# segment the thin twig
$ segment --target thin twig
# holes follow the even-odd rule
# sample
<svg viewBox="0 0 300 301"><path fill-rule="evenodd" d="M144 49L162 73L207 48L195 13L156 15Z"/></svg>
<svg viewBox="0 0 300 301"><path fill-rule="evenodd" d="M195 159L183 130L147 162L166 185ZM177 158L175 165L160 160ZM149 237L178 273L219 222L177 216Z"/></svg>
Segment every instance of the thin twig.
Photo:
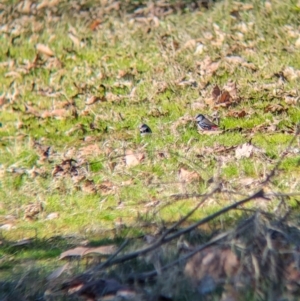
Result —
<svg viewBox="0 0 300 301"><path fill-rule="evenodd" d="M113 260L105 267L110 266L119 263L131 260L147 253L176 238L182 235L191 231L199 226L204 224L229 211L236 208L241 205L250 201L256 198L264 198L264 193L262 189L248 197L237 202L218 211L217 212L206 217L188 227L181 230L173 234L158 240L153 244L147 248L141 249L136 251L117 258Z"/></svg>
<svg viewBox="0 0 300 301"><path fill-rule="evenodd" d="M168 269L173 266L185 261L204 249L213 245L221 241L226 238L231 234L233 233L238 234L253 220L253 216L237 230L232 230L225 232L222 233L212 239L208 242L204 244L199 246L192 251L186 255L171 262L162 267L161 266L161 271L167 270ZM129 280L130 279L134 278L140 280L145 280L145 279L157 276L158 274L156 270L151 271L143 273L129 276Z"/></svg>

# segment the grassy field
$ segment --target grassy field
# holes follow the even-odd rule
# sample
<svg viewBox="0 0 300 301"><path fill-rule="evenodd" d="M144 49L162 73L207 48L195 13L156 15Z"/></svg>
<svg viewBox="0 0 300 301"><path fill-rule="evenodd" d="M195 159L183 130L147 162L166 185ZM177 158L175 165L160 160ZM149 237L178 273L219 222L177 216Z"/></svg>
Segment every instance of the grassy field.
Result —
<svg viewBox="0 0 300 301"><path fill-rule="evenodd" d="M85 243L100 245L149 233L155 233L187 214L199 200L193 196L208 193L216 183L220 183L221 190L206 201L187 223L195 221L256 191L286 149L285 155L275 175L264 189L271 201L259 200L245 206L272 212L280 207L282 200L275 194L300 192L300 143L298 137L287 151L286 148L295 135L300 118L299 100L300 66L300 4L295 1L249 2L225 1L215 2L209 8L175 7L170 15L163 6L144 6L138 11L132 6L119 3L120 7L110 6L103 1L97 6L91 1L81 3L64 1L54 5L45 1L29 6L27 1L16 4L3 4L0 32L0 219L1 226L0 274L6 277L22 274L25 265L40 265L48 271L58 265L57 260L60 253L70 247ZM243 211L232 211L202 228L209 233L233 227L242 216ZM219 123L220 132L198 132L194 118L200 113ZM138 128L141 123L147 123L153 131L151 135L141 136ZM297 196L291 196L286 206L297 213ZM29 243L22 244L23 239L31 239Z"/></svg>

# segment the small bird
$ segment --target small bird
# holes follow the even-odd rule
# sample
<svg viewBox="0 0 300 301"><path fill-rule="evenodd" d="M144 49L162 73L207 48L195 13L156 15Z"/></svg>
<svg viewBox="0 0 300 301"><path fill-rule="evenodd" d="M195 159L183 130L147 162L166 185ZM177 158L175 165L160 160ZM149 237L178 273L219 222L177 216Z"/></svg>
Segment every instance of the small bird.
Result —
<svg viewBox="0 0 300 301"><path fill-rule="evenodd" d="M150 128L147 124L142 124L139 128L141 136L142 135L151 134L152 132Z"/></svg>
<svg viewBox="0 0 300 301"><path fill-rule="evenodd" d="M204 115L200 114L198 114L195 119L197 123L197 127L202 130L209 130L207 131L213 130L217 130L219 127L214 123L207 119Z"/></svg>

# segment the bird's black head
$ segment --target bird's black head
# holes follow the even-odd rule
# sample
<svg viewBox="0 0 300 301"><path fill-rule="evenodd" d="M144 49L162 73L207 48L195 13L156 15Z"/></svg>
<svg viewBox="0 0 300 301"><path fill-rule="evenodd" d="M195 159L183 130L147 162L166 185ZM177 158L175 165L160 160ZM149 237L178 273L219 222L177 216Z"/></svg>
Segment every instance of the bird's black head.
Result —
<svg viewBox="0 0 300 301"><path fill-rule="evenodd" d="M198 114L195 118L196 121L199 122L200 122L204 119L205 119L204 115L200 114Z"/></svg>
<svg viewBox="0 0 300 301"><path fill-rule="evenodd" d="M141 134L152 133L151 129L150 128L147 124L142 124L139 129Z"/></svg>

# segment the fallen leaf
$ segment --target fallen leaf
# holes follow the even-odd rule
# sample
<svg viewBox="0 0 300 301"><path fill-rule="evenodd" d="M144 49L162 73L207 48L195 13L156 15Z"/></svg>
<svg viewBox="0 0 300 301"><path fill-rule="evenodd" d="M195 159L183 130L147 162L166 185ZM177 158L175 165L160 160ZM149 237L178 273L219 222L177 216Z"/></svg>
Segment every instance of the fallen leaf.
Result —
<svg viewBox="0 0 300 301"><path fill-rule="evenodd" d="M230 82L226 85L225 85L223 90L220 89L218 85L214 86L213 91L212 89L211 95L212 99L208 98L204 101L211 106L218 107L226 107L230 106L233 102L233 100L237 100L238 99L237 94L237 90L236 85L234 82Z"/></svg>
<svg viewBox="0 0 300 301"><path fill-rule="evenodd" d="M86 247L77 247L66 251L62 253L61 254L59 258L60 260L70 257L82 257L84 253L85 253L88 248Z"/></svg>
<svg viewBox="0 0 300 301"><path fill-rule="evenodd" d="M201 179L200 175L195 171L190 171L182 167L182 168L179 169L178 174L179 180L183 182L187 182L200 181Z"/></svg>
<svg viewBox="0 0 300 301"><path fill-rule="evenodd" d="M239 111L230 111L225 115L229 117L241 118L246 116L247 114L245 110L241 110Z"/></svg>
<svg viewBox="0 0 300 301"><path fill-rule="evenodd" d="M284 98L285 102L290 105L297 105L300 101L300 96L289 95L285 95Z"/></svg>
<svg viewBox="0 0 300 301"><path fill-rule="evenodd" d="M117 249L117 246L115 245L108 245L104 246L101 246L97 247L89 248L85 251L83 255L89 254L93 253L101 255L110 255L115 253Z"/></svg>
<svg viewBox="0 0 300 301"><path fill-rule="evenodd" d="M93 20L89 27L90 29L90 30L94 31L98 29L100 24L101 24L101 21L97 19L98 20Z"/></svg>
<svg viewBox="0 0 300 301"><path fill-rule="evenodd" d="M82 146L82 147L78 149L77 154L80 158L84 158L90 156L99 156L103 152L98 144L89 144L91 145Z"/></svg>
<svg viewBox="0 0 300 301"><path fill-rule="evenodd" d="M42 212L43 210L43 204L41 202L37 202L35 203L31 203L25 206L24 213L24 218L30 220L32 220L36 218L38 214Z"/></svg>
<svg viewBox="0 0 300 301"><path fill-rule="evenodd" d="M88 97L85 102L86 105L91 105L99 101L104 101L106 100L105 97L99 97L94 95L89 97Z"/></svg>
<svg viewBox="0 0 300 301"><path fill-rule="evenodd" d="M140 152L136 153L135 154L132 150L128 150L126 153L125 158L125 162L128 167L132 167L140 164L145 158L145 154Z"/></svg>
<svg viewBox="0 0 300 301"><path fill-rule="evenodd" d="M235 153L235 157L238 159L245 158L249 158L251 155L253 151L254 147L252 144L248 143L244 143L236 148Z"/></svg>
<svg viewBox="0 0 300 301"><path fill-rule="evenodd" d="M37 44L36 46L36 50L41 53L47 56L51 57L55 56L54 52L47 46L43 44Z"/></svg>
<svg viewBox="0 0 300 301"><path fill-rule="evenodd" d="M116 245L105 245L107 246L91 247L77 247L66 251L62 253L61 254L59 258L61 260L70 257L82 257L85 255L87 255L93 253L101 255L107 257L107 256L112 254L115 253L116 249L117 249Z"/></svg>
<svg viewBox="0 0 300 301"><path fill-rule="evenodd" d="M264 112L266 113L269 112L276 113L280 113L284 112L288 110L289 109L280 104L270 104L268 105L264 108Z"/></svg>
<svg viewBox="0 0 300 301"><path fill-rule="evenodd" d="M58 212L54 212L49 214L48 214L46 218L47 220L51 220L55 219L59 217L59 213Z"/></svg>
<svg viewBox="0 0 300 301"><path fill-rule="evenodd" d="M300 70L298 70L292 67L288 66L286 67L282 70L282 72L283 74L285 78L286 78L290 81L292 81L300 77Z"/></svg>
<svg viewBox="0 0 300 301"><path fill-rule="evenodd" d="M16 228L14 224L10 223L6 223L8 224L2 224L0 227L1 231L2 230L8 231Z"/></svg>
<svg viewBox="0 0 300 301"><path fill-rule="evenodd" d="M81 46L81 42L80 40L74 33L70 32L69 31L68 36L71 40L73 42L74 46L78 47Z"/></svg>
<svg viewBox="0 0 300 301"><path fill-rule="evenodd" d="M62 119L68 117L70 117L72 114L71 110L61 109L56 109L52 110L47 110L40 113L40 117L43 118L51 118L53 117L58 119Z"/></svg>
<svg viewBox="0 0 300 301"><path fill-rule="evenodd" d="M97 190L101 192L102 195L107 195L115 193L116 186L115 188L115 186L112 182L108 181L102 181L104 182L100 182L102 183L97 185Z"/></svg>
<svg viewBox="0 0 300 301"><path fill-rule="evenodd" d="M15 71L12 71L5 73L5 77L8 78L9 77L18 78L22 78L22 75L19 73Z"/></svg>
<svg viewBox="0 0 300 301"><path fill-rule="evenodd" d="M95 194L97 192L97 188L93 180L89 180L87 179L83 181L80 186L82 191L86 193L93 194Z"/></svg>
<svg viewBox="0 0 300 301"><path fill-rule="evenodd" d="M206 75L210 76L214 74L215 74L218 69L220 65L220 61L214 61L208 56L207 56L200 62L196 62L196 64L199 68L200 69L200 73L202 76L206 76Z"/></svg>

